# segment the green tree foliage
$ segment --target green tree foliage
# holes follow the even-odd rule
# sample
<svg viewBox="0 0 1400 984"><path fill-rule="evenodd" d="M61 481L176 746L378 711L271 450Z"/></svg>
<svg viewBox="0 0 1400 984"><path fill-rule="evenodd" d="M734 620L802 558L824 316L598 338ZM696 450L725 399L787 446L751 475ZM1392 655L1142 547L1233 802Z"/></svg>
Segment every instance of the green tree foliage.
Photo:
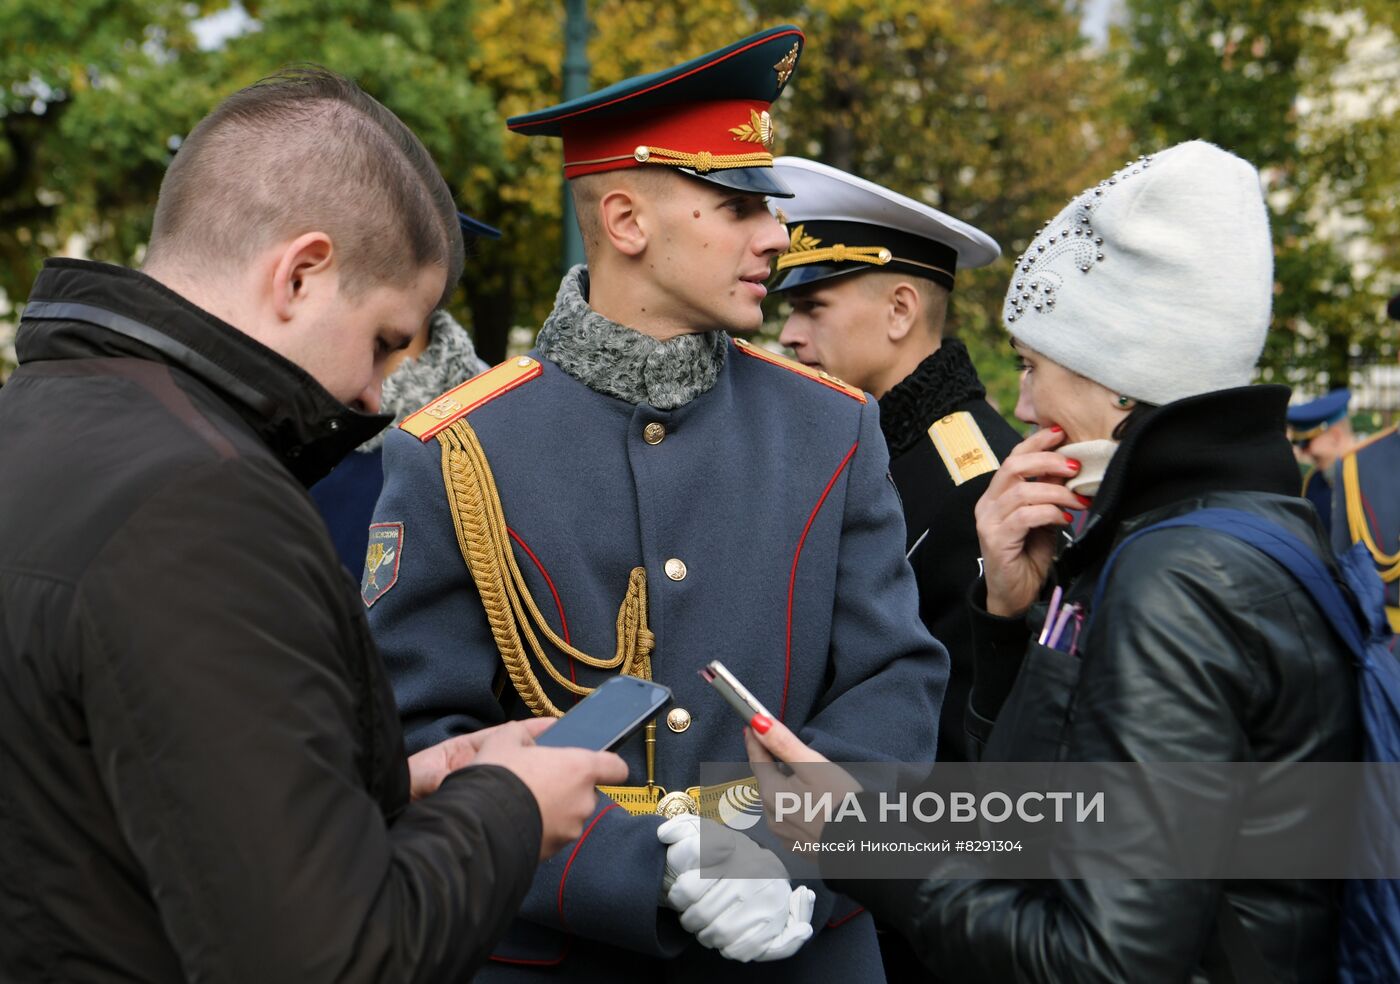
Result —
<svg viewBox="0 0 1400 984"><path fill-rule="evenodd" d="M122 263L138 262L148 235L159 181L182 136L223 96L290 63L318 63L350 76L397 113L419 134L464 204L508 180L500 117L487 90L472 82L466 68L476 49L468 5L456 0L397 3L358 0L246 0L252 29L209 51L197 46L190 20L227 6L223 0L8 0L0 11L0 291L14 301L25 298L45 256L61 251L76 234L93 258Z"/></svg>
<svg viewBox="0 0 1400 984"><path fill-rule="evenodd" d="M1263 363L1263 375L1318 390L1347 383L1349 363L1394 359L1394 338L1382 315L1386 295L1400 285L1400 236L1393 204L1400 193L1400 73L1394 69L1396 6L1368 1L1343 6L1327 0L1128 0L1127 28L1118 39L1127 77L1125 116L1143 152L1195 137L1210 140L1256 163L1263 175L1272 214L1276 252L1274 321Z"/></svg>
<svg viewBox="0 0 1400 984"><path fill-rule="evenodd" d="M802 25L808 39L802 63L775 111L779 151L820 158L935 205L990 232L1013 257L1064 201L1121 162L1129 137L1110 111L1116 66L1088 49L1078 30L1078 12L1072 3L1050 0L1032 6L1005 0L948 0L937 5L914 0L713 0L704 4L650 4L624 0L597 0L590 4L592 81L596 87L701 54L752 31L786 22ZM559 279L560 151L558 140L509 137L505 146L513 180L486 198L485 216L503 224L508 241L481 245L467 276L496 301L473 306L479 341L503 337L502 316L515 325L537 326L547 312ZM563 39L562 5L555 0L478 0L476 27L481 46L470 77L491 90L504 116L538 108L558 98ZM953 327L973 348L1004 410L1014 402L1015 375L998 316L1010 265L1009 257L986 269L961 274L955 295Z"/></svg>

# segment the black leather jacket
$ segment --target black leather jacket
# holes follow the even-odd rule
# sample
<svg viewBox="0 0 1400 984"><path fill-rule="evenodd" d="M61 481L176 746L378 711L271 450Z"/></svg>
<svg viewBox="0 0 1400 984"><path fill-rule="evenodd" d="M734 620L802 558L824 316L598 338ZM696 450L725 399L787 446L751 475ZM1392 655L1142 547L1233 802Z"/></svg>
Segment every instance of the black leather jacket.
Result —
<svg viewBox="0 0 1400 984"><path fill-rule="evenodd" d="M967 720L988 761L1343 761L1358 758L1360 731L1352 661L1303 590L1266 556L1222 534L1186 527L1160 532L1123 550L1076 658L1031 643L1046 606L1015 619L997 619L973 604L979 663ZM1001 882L931 880L841 886L907 935L928 967L941 979L960 982L1166 982L1221 979L1217 921L1222 891L1269 972L1280 982L1326 981L1335 977L1335 882L1098 881ZM1261 513L1327 554L1326 540L1310 504L1296 497L1297 471L1284 437L1285 387L1261 386L1214 393L1170 404L1145 419L1118 449L1083 535L1058 558L1055 572L1070 598L1087 602L1109 553L1119 539L1147 524L1214 505Z"/></svg>

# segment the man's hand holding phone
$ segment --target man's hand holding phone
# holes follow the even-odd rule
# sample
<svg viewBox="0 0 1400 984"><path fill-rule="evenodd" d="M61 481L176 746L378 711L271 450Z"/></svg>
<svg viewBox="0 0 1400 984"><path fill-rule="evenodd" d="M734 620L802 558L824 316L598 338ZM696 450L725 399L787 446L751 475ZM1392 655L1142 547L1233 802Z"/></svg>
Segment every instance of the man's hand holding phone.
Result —
<svg viewBox="0 0 1400 984"><path fill-rule="evenodd" d="M416 799L434 792L449 773L473 765L494 764L506 768L520 778L535 797L542 819L541 861L577 838L596 807L596 785L622 783L628 776L627 764L615 753L572 747L553 748L536 745L536 739L554 725L554 719L540 718L508 723L453 738L409 757L412 796Z"/></svg>

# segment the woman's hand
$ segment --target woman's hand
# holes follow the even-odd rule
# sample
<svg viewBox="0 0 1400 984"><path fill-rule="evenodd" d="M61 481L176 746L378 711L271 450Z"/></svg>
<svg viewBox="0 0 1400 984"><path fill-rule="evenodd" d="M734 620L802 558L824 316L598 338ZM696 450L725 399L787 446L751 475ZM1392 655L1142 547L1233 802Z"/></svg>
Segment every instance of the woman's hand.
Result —
<svg viewBox="0 0 1400 984"><path fill-rule="evenodd" d="M1064 482L1079 472L1079 462L1050 450L1062 443L1065 435L1059 427L1039 431L1017 445L1001 464L975 508L976 526L983 559L988 611L995 616L1017 616L1028 609L1045 583L1062 528L1073 520L1067 510L1084 508L1086 502L1064 487Z"/></svg>
<svg viewBox="0 0 1400 984"><path fill-rule="evenodd" d="M829 794L837 810L847 794L862 791L860 784L844 770L804 743L781 722L773 721L765 733L760 734L752 727L745 727L744 739L751 764L770 766L755 769L769 827L789 848L796 842L808 843L820 840L824 824L820 815L808 820L805 811L806 804ZM785 816L780 823L775 820L776 797L780 792L799 795L803 809ZM777 763L785 763L791 767L791 775L781 775Z"/></svg>

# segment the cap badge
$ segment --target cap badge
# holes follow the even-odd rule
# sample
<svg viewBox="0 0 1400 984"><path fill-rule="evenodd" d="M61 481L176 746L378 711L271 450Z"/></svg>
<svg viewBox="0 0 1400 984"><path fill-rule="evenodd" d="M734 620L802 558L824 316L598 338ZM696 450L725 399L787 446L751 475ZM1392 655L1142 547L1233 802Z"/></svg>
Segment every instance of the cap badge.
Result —
<svg viewBox="0 0 1400 984"><path fill-rule="evenodd" d="M795 225L791 232L789 252L801 252L814 249L819 246L822 240L806 234L804 224Z"/></svg>
<svg viewBox="0 0 1400 984"><path fill-rule="evenodd" d="M785 85L795 68L799 54L799 44L795 42L790 51L774 66L777 76L779 88Z"/></svg>
<svg viewBox="0 0 1400 984"><path fill-rule="evenodd" d="M742 124L729 130L739 141L761 144L771 151L773 147L775 136L775 127L771 116L768 111L759 112L750 110L750 123Z"/></svg>

